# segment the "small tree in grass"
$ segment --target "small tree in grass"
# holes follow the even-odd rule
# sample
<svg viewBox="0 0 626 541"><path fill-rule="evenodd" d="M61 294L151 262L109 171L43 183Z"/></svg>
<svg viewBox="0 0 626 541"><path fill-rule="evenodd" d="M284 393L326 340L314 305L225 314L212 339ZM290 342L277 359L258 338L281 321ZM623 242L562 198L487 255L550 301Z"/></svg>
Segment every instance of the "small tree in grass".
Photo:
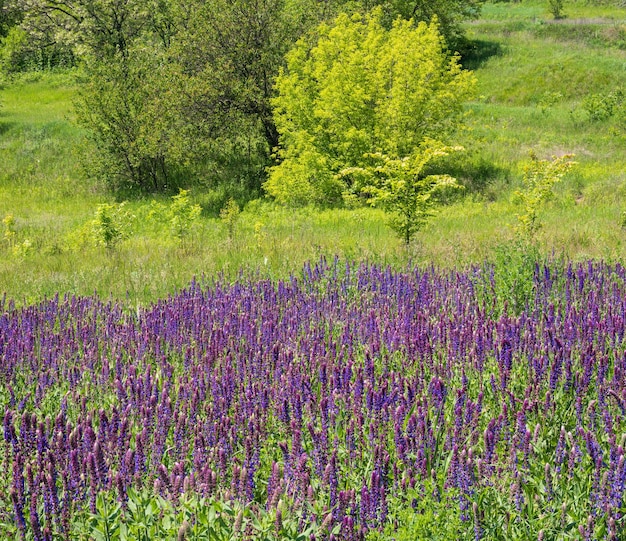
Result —
<svg viewBox="0 0 626 541"><path fill-rule="evenodd" d="M344 170L343 174L363 177L363 191L370 195L371 204L381 206L390 213L389 226L401 237L407 246L416 234L433 214L437 201L437 194L440 190L448 188L461 188L453 177L446 175L424 175L424 168L434 159L462 149L462 147L449 147L428 138L413 154L402 158L392 157L379 153L369 155L373 164L364 168L351 168Z"/></svg>
<svg viewBox="0 0 626 541"><path fill-rule="evenodd" d="M564 4L563 0L549 0L548 2L550 11L554 18L555 19L561 19L564 17L563 10L563 4Z"/></svg>
<svg viewBox="0 0 626 541"><path fill-rule="evenodd" d="M166 213L166 217L169 223L172 235L182 244L189 235L193 227L197 222L200 217L202 210L201 206L192 202L189 193L189 191L181 188L178 195L172 196L170 205Z"/></svg>
<svg viewBox="0 0 626 541"><path fill-rule="evenodd" d="M230 198L224 207L220 210L220 217L222 221L225 225L227 229L229 241L233 241L235 233L235 228L240 216L241 210L239 206L236 201L232 198Z"/></svg>
<svg viewBox="0 0 626 541"><path fill-rule="evenodd" d="M539 211L544 202L553 196L553 187L576 163L570 160L573 155L566 155L548 160L540 160L535 153L531 153L529 162L525 165L523 175L523 189L514 192L524 211L517 215L518 223L516 228L517 238L513 241L496 247L493 271L494 284L499 313L503 312L507 309L518 315L524 310L531 301L536 291L535 270L541 256L536 240L536 236L542 225L539 216Z"/></svg>
<svg viewBox="0 0 626 541"><path fill-rule="evenodd" d="M95 212L95 216L91 223L93 238L96 245L103 246L108 250L112 250L122 241L130 236L130 229L133 218L131 214L127 211L125 202L118 204L114 204L104 203L98 206Z"/></svg>
<svg viewBox="0 0 626 541"><path fill-rule="evenodd" d="M541 223L538 215L541 205L553 195L553 188L576 163L570 160L574 155L568 154L558 157L554 157L550 160L540 160L535 154L531 153L531 161L525 166L523 176L524 189L516 191L516 195L522 203L524 212L517 215L519 223L517 230L524 238L532 241L541 227Z"/></svg>

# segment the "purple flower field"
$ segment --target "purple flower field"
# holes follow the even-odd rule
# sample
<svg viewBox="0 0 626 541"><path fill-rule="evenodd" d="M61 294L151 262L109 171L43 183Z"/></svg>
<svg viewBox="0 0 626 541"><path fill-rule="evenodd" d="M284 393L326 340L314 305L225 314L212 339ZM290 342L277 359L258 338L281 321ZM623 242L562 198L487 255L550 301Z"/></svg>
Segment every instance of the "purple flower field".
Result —
<svg viewBox="0 0 626 541"><path fill-rule="evenodd" d="M494 280L484 268L465 272L424 269L401 272L382 267L321 261L284 282L241 277L237 282L194 283L171 297L134 312L97 298L56 298L19 309L6 300L0 304L0 402L4 431L0 443L0 539L77 539L76 518L98 514L97 495L106 493L126 511L129 491L148 491L177 506L190 494L240 505L247 521L270 512L276 539L289 538L280 520L296 517L300 530L319 525L306 539L390 539L408 528L411 516L424 517L412 533L416 540L430 518L448 523L448 539L623 539L626 423L626 268L597 262L536 268L530 303L515 316L495 293Z"/></svg>

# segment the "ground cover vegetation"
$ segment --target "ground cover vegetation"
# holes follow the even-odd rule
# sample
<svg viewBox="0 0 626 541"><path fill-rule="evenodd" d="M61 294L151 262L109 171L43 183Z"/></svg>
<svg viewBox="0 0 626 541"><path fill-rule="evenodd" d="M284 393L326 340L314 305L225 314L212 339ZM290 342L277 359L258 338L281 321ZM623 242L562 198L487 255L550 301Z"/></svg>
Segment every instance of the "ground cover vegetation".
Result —
<svg viewBox="0 0 626 541"><path fill-rule="evenodd" d="M1 319L3 431L0 527L5 537L32 539L574 539L620 539L624 528L625 460L624 456L626 272L622 266L596 263L536 265L532 280L532 296L518 315L497 303L495 278L489 268L464 271L411 270L323 260L286 280L248 279L195 283L162 301L130 313L123 305L93 297L58 297L20 309L4 300Z"/></svg>
<svg viewBox="0 0 626 541"><path fill-rule="evenodd" d="M242 267L279 277L324 253L404 265L409 261L427 261L446 266L478 263L492 256L498 245L512 244L522 203L514 193L522 188L524 171L532 152L541 160L572 153L577 164L538 211L543 225L535 240L543 254L556 253L569 257L618 257L623 253L624 105L619 97L623 83L623 8L602 4L568 3L566 19L554 24L544 2L484 4L482 18L465 25L466 45L462 64L473 69L476 82L473 99L465 108L463 127L444 143L465 148L429 164L419 179L429 175L451 175L465 189L437 193L437 219L427 221L406 250L386 230L385 196L372 208L358 200L342 199L343 208L286 208L273 205L267 198L257 199L268 161L254 161L254 145L243 145L245 161L230 161L232 147L221 138L219 146L226 153L209 169L222 177L191 177L183 185L192 204L200 204L202 212L181 243L163 214L180 188L174 185L165 194L153 193L138 197L124 191L110 192L111 184L93 172L94 149L86 139L87 129L76 126L73 104L85 78L78 69L31 72L6 76L2 92L2 173L0 217L12 216L14 234L1 243L0 277L5 290L21 301L35 300L58 291L94 292L144 303L184 286L193 274L224 272L234 277ZM127 198L127 234L109 251L92 234L91 223L100 204L116 204ZM232 197L241 211L230 227L218 216Z"/></svg>
<svg viewBox="0 0 626 541"><path fill-rule="evenodd" d="M50 539L619 539L624 529L624 284L626 112L624 101L626 6L610 1L365 3L286 1L147 2L13 0L3 2L0 20L0 292L0 409L3 418L0 538Z"/></svg>

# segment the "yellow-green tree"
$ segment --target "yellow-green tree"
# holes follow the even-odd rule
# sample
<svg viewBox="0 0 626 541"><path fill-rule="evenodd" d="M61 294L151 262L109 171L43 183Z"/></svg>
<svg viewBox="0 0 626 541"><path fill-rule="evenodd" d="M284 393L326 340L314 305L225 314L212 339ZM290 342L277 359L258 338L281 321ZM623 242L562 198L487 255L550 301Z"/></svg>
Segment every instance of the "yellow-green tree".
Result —
<svg viewBox="0 0 626 541"><path fill-rule="evenodd" d="M424 148L439 149L448 148L450 136L458 125L463 104L472 93L475 83L473 75L460 67L457 57L449 56L436 24L418 24L398 19L388 31L381 22L382 12L378 9L366 16L341 14L332 25L321 25L314 36L300 40L287 57L287 69L281 72L276 83L278 95L273 101L276 125L280 134L279 164L271 169L265 189L280 202L293 203L335 204L345 197L366 199L372 196L372 186L377 190L375 199L385 200L387 208L393 197L382 197L381 190L390 190L402 172L403 183L412 182L417 186L425 176L423 158L433 154ZM411 188L407 193L421 194L423 190ZM409 170L400 164L411 164Z"/></svg>

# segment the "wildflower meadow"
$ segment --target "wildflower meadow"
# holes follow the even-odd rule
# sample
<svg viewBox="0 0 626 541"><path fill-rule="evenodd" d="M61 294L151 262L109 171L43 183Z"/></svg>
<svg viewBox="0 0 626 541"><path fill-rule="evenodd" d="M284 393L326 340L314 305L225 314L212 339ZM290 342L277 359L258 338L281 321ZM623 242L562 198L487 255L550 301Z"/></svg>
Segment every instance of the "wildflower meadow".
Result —
<svg viewBox="0 0 626 541"><path fill-rule="evenodd" d="M463 271L408 267L404 272L374 265L321 260L283 281L242 275L237 279L198 280L164 300L137 309L95 297L56 297L18 308L6 298L0 305L0 402L3 406L3 436L0 440L0 536L4 539L38 540L65 539L299 539L303 540L426 539L624 539L626 360L626 268L617 263L550 263L534 266L525 305L514 311L499 290L494 269L487 265Z"/></svg>

